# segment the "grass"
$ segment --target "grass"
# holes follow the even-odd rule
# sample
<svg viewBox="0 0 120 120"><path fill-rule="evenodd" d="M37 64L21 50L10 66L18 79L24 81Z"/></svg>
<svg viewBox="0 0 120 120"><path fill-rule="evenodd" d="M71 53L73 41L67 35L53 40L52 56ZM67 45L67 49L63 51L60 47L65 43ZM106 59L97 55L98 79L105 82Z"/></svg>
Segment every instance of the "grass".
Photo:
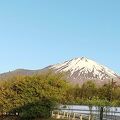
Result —
<svg viewBox="0 0 120 120"><path fill-rule="evenodd" d="M0 117L0 120L20 120L16 117L9 116L9 117ZM57 120L52 118L48 118L48 119L41 119L41 118L35 119L35 120ZM63 120L63 119L59 119L59 120ZM57 119L58 120L58 119Z"/></svg>
<svg viewBox="0 0 120 120"><path fill-rule="evenodd" d="M47 119L34 119L37 120L67 120L65 119L57 119L53 118L49 118Z"/></svg>

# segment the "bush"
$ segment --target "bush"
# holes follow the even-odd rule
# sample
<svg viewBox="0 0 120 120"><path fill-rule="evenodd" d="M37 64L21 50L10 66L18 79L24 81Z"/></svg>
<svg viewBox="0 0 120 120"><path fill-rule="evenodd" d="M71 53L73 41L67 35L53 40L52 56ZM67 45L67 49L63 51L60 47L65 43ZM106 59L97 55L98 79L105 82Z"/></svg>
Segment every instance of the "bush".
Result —
<svg viewBox="0 0 120 120"><path fill-rule="evenodd" d="M54 102L46 99L42 99L44 100L38 102L32 103L26 105L21 108L18 109L18 110L20 113L20 117L22 120L26 120L27 118L27 120L31 119L29 120L36 118L49 118L52 110L54 108L55 104Z"/></svg>

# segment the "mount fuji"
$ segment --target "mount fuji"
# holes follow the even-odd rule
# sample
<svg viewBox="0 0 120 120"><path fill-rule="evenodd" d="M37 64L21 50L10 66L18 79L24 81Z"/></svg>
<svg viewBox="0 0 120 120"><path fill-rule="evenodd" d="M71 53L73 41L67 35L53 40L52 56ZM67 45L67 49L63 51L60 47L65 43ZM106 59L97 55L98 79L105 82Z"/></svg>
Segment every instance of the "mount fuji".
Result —
<svg viewBox="0 0 120 120"><path fill-rule="evenodd" d="M83 83L87 80L92 80L96 82L96 83L103 84L107 83L112 80L114 80L114 82L118 82L119 84L120 80L120 77L115 72L108 68L98 63L96 63L96 62L85 57L80 57L82 58L76 58L66 61L63 63L53 65L48 68L51 69L55 71L56 72L64 72L68 73L68 80L69 78L72 83L78 83L82 84Z"/></svg>
<svg viewBox="0 0 120 120"><path fill-rule="evenodd" d="M14 71L9 72L1 74L0 75L0 79L5 79L6 77L10 77L16 75L30 75L39 74L44 71L49 70L51 70L57 73L65 72L67 76L67 80L73 83L74 84L82 84L86 81L91 80L98 84L103 84L107 83L111 81L115 81L113 82L120 84L120 76L116 73L110 69L105 66L102 65L96 62L85 57L78 57L80 58L75 58L64 62L62 63L51 65L45 68L37 70L18 69Z"/></svg>

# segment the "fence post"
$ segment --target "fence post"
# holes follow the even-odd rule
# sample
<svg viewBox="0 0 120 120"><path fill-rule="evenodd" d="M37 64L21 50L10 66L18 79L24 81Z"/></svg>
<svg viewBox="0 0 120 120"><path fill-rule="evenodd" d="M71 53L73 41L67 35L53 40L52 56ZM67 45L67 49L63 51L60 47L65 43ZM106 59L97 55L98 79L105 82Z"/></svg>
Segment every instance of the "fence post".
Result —
<svg viewBox="0 0 120 120"><path fill-rule="evenodd" d="M68 115L69 120L70 120L70 112Z"/></svg>
<svg viewBox="0 0 120 120"><path fill-rule="evenodd" d="M73 119L75 119L76 114L74 112L73 115Z"/></svg>
<svg viewBox="0 0 120 120"><path fill-rule="evenodd" d="M65 112L64 111L62 117L64 120L65 116Z"/></svg>
<svg viewBox="0 0 120 120"><path fill-rule="evenodd" d="M56 118L59 119L60 118L59 111Z"/></svg>
<svg viewBox="0 0 120 120"><path fill-rule="evenodd" d="M20 115L18 114L20 113L16 112L16 116Z"/></svg>
<svg viewBox="0 0 120 120"><path fill-rule="evenodd" d="M80 120L82 120L82 115L80 115Z"/></svg>
<svg viewBox="0 0 120 120"><path fill-rule="evenodd" d="M52 112L52 117L54 117L53 110Z"/></svg>
<svg viewBox="0 0 120 120"><path fill-rule="evenodd" d="M67 113L67 119L68 117L68 111Z"/></svg>
<svg viewBox="0 0 120 120"><path fill-rule="evenodd" d="M89 114L89 120L91 120L91 116Z"/></svg>

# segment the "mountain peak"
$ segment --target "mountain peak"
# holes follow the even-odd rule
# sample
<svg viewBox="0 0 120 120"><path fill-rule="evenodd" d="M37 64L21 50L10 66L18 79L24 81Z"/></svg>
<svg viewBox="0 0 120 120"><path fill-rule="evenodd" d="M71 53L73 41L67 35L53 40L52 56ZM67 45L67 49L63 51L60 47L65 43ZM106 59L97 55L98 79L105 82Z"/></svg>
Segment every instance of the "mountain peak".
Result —
<svg viewBox="0 0 120 120"><path fill-rule="evenodd" d="M79 57L72 60L77 60L82 61L80 60L87 62L88 60L88 58L84 57Z"/></svg>
<svg viewBox="0 0 120 120"><path fill-rule="evenodd" d="M88 59L85 57L81 57L81 60L87 61Z"/></svg>
<svg viewBox="0 0 120 120"><path fill-rule="evenodd" d="M78 80L87 79L87 80L92 79L98 79L104 81L102 80L106 80L110 79L109 80L113 78L116 78L114 79L118 78L118 76L115 72L108 68L100 64L99 64L96 62L85 57L78 57L80 58L76 58L66 61L63 63L56 64L50 67L50 69L52 69L56 71L57 72L68 72L71 79L75 79L77 78Z"/></svg>

